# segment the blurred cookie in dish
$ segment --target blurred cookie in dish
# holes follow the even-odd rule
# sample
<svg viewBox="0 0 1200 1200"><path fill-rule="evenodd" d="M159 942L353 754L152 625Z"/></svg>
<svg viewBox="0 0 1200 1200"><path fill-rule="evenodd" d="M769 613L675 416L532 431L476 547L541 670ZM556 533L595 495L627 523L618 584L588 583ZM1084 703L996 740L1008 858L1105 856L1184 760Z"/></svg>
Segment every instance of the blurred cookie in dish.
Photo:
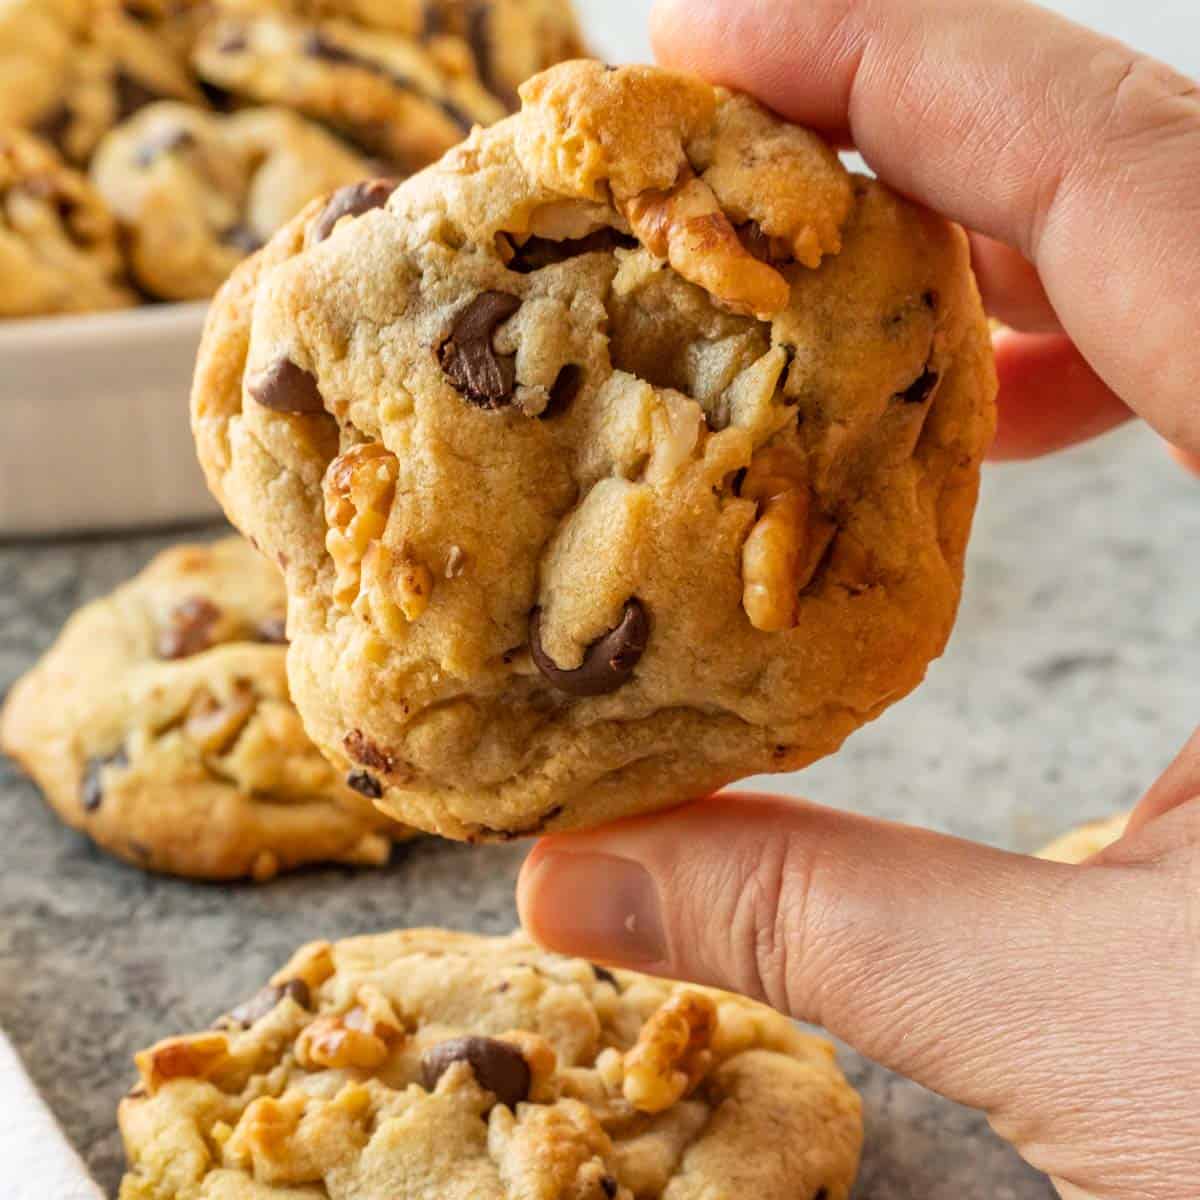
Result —
<svg viewBox="0 0 1200 1200"><path fill-rule="evenodd" d="M131 270L138 284L153 297L174 300L200 299L212 295L236 265L314 198L360 180L371 172L368 162L317 125L282 109L251 109L225 117L168 101L148 107L110 134L101 145L92 166L92 180L126 230Z"/></svg>
<svg viewBox="0 0 1200 1200"><path fill-rule="evenodd" d="M184 61L152 27L133 18L116 0L10 0L0 7L0 124L29 128L54 144L70 162L86 163L104 134L148 103L158 99L174 99L204 106L206 97L191 76Z"/></svg>
<svg viewBox="0 0 1200 1200"><path fill-rule="evenodd" d="M115 222L100 196L83 175L65 163L51 147L30 134L14 129L0 129L0 317L40 316L121 308L133 304L135 297L125 281Z"/></svg>
<svg viewBox="0 0 1200 1200"><path fill-rule="evenodd" d="M387 862L392 842L408 832L377 811L359 783L339 777L312 745L288 696L284 589L276 569L240 538L178 547L161 554L135 579L76 613L46 657L13 688L0 721L0 746L33 776L60 817L111 853L145 869L203 879L270 878L282 871L323 861L369 866Z"/></svg>

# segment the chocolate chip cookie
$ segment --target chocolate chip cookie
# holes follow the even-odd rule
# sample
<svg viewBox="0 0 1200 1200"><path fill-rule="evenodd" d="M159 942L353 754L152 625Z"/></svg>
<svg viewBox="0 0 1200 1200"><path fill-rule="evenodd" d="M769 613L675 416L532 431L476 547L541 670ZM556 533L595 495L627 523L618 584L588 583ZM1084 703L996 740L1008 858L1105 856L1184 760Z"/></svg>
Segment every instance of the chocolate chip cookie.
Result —
<svg viewBox="0 0 1200 1200"><path fill-rule="evenodd" d="M0 9L0 124L29 127L52 143L73 163L86 163L104 134L151 100L169 98L202 105L206 102L183 62L148 25L132 18L117 0L12 0Z"/></svg>
<svg viewBox="0 0 1200 1200"><path fill-rule="evenodd" d="M1063 835L1038 852L1038 857L1051 861L1069 864L1081 864L1115 843L1124 835L1130 816L1129 812L1090 822Z"/></svg>
<svg viewBox="0 0 1200 1200"><path fill-rule="evenodd" d="M289 697L285 669L285 597L276 569L239 538L206 546L182 546L162 554L135 580L77 613L42 662L13 688L0 722L0 745L31 774L61 818L110 852L144 869L206 879L269 878L282 871L320 860L378 866L389 858L391 840L403 832L330 769L307 738Z"/></svg>
<svg viewBox="0 0 1200 1200"><path fill-rule="evenodd" d="M169 101L148 106L101 142L91 168L92 179L126 229L131 271L146 293L162 299L184 300L211 296L240 261L259 247L313 198L360 180L371 172L366 161L320 127L282 109L252 109L224 117Z"/></svg>
<svg viewBox="0 0 1200 1200"><path fill-rule="evenodd" d="M317 1195L336 1200L722 1200L743 1196L774 1200L848 1200L862 1141L860 1099L840 1074L830 1044L804 1033L772 1011L742 999L544 954L522 936L492 939L434 930L414 930L306 946L259 992L202 1033L168 1039L136 1056L141 1083L120 1105L120 1122L129 1164L119 1200L294 1200Z"/></svg>
<svg viewBox="0 0 1200 1200"><path fill-rule="evenodd" d="M202 350L193 397L194 430L210 483L235 522L288 562L293 693L317 742L344 772L367 772L385 809L422 828L476 840L579 827L678 802L754 772L797 769L836 749L848 734L916 686L952 631L982 458L993 428L995 381L991 345L961 230L848 172L825 143L742 97L660 69L570 63L525 85L523 113L473 136L436 166L363 205L313 206L236 275L218 301Z"/></svg>
<svg viewBox="0 0 1200 1200"><path fill-rule="evenodd" d="M0 317L38 316L121 308L134 303L134 296L125 279L115 222L103 201L84 176L63 162L51 147L21 130L0 128Z"/></svg>
<svg viewBox="0 0 1200 1200"><path fill-rule="evenodd" d="M366 151L395 164L401 172L423 166L463 138L476 123L489 124L506 111L459 58L439 55L435 48L404 37L363 28L344 21L308 22L277 14L247 15L230 12L207 28L194 51L194 63L201 76L211 84L252 101L286 105L330 125Z"/></svg>

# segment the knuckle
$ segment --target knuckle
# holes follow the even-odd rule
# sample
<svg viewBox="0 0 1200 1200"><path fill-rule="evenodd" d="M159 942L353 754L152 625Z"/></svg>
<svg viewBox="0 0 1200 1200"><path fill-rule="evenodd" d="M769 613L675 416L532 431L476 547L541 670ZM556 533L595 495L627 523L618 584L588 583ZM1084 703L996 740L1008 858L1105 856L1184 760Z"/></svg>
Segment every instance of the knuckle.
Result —
<svg viewBox="0 0 1200 1200"><path fill-rule="evenodd" d="M1183 133L1193 137L1200 136L1200 89L1195 82L1166 65L1148 57L1139 55L1112 62L1107 71L1102 63L1099 68L1107 77L1101 93L1105 133L1110 144L1157 142L1176 133Z"/></svg>

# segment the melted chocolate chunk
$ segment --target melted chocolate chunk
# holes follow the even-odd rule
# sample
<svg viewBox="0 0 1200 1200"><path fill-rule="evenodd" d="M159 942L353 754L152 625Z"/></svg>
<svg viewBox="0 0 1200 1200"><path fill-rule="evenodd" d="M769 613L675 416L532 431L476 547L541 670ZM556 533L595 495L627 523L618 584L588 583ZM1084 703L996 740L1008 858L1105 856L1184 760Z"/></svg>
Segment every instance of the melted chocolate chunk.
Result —
<svg viewBox="0 0 1200 1200"><path fill-rule="evenodd" d="M339 221L347 217L358 217L367 212L384 206L398 185L395 179L381 178L346 186L335 192L309 231L308 240L310 245L321 243L332 234Z"/></svg>
<svg viewBox="0 0 1200 1200"><path fill-rule="evenodd" d="M590 963L591 968L597 981L611 984L616 990L620 991L619 983L616 977L611 971L604 967L594 963Z"/></svg>
<svg viewBox="0 0 1200 1200"><path fill-rule="evenodd" d="M610 1175L604 1175L599 1182L600 1186L605 1196L609 1200L617 1196L619 1188L618 1181Z"/></svg>
<svg viewBox="0 0 1200 1200"><path fill-rule="evenodd" d="M238 1006L215 1024L217 1028L249 1028L274 1010L283 999L290 998L303 1009L311 1009L311 994L308 986L302 979L293 979L281 985L273 985L265 987L249 1000Z"/></svg>
<svg viewBox="0 0 1200 1200"><path fill-rule="evenodd" d="M926 369L905 391L899 394L897 398L907 404L921 404L930 398L939 381L939 375L935 372Z"/></svg>
<svg viewBox="0 0 1200 1200"><path fill-rule="evenodd" d="M384 774L392 773L395 765L393 757L358 730L353 730L343 738L343 746L349 756L356 762L366 767Z"/></svg>
<svg viewBox="0 0 1200 1200"><path fill-rule="evenodd" d="M582 368L575 364L567 364L560 371L550 390L549 400L546 407L539 415L539 419L546 420L552 419L565 413L574 402L583 386L585 374Z"/></svg>
<svg viewBox="0 0 1200 1200"><path fill-rule="evenodd" d="M498 1102L512 1109L528 1097L532 1079L528 1064L517 1048L508 1043L487 1037L467 1036L442 1042L425 1051L421 1060L423 1087L432 1092L443 1074L456 1062L467 1062L481 1087L495 1095Z"/></svg>
<svg viewBox="0 0 1200 1200"><path fill-rule="evenodd" d="M540 633L541 611L535 608L530 621L530 649L535 665L548 682L557 689L573 696L586 697L612 693L628 682L647 645L649 636L649 621L644 607L638 599L632 598L626 604L622 618L616 627L593 643L586 651L582 665L574 670L562 670L542 648Z"/></svg>
<svg viewBox="0 0 1200 1200"><path fill-rule="evenodd" d="M222 610L203 595L186 599L171 612L168 625L160 631L157 644L158 656L164 659L175 660L190 657L209 649L213 644L214 629L222 616Z"/></svg>
<svg viewBox="0 0 1200 1200"><path fill-rule="evenodd" d="M632 249L638 245L637 240L610 227L605 227L581 238L558 240L532 236L516 249L513 259L507 265L507 269L520 274L528 274L585 254L611 251L617 248Z"/></svg>
<svg viewBox="0 0 1200 1200"><path fill-rule="evenodd" d="M119 768L127 766L129 761L123 746L110 755L92 757L86 764L80 787L81 804L85 812L91 813L99 809L103 801L103 790L102 773L106 767L115 767Z"/></svg>
<svg viewBox="0 0 1200 1200"><path fill-rule="evenodd" d="M304 414L321 413L325 411L324 402L315 377L285 356L281 356L267 368L250 381L248 390L252 399L261 406L277 412Z"/></svg>
<svg viewBox="0 0 1200 1200"><path fill-rule="evenodd" d="M484 292L456 315L450 334L439 349L440 364L454 387L471 403L483 409L498 409L512 403L515 386L515 354L498 355L492 344L495 331L521 307L520 298L504 292Z"/></svg>
<svg viewBox="0 0 1200 1200"><path fill-rule="evenodd" d="M380 799L384 793L380 781L366 771L353 771L347 777L346 783L351 789L368 798L374 800Z"/></svg>

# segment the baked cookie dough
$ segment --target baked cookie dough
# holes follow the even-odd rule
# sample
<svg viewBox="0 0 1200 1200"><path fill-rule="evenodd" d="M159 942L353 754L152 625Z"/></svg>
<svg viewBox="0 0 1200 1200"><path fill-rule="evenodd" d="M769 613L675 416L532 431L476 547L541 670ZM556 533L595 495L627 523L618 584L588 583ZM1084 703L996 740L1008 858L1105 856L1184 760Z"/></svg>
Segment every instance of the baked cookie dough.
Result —
<svg viewBox="0 0 1200 1200"><path fill-rule="evenodd" d="M283 15L229 13L212 23L200 38L193 56L196 69L208 83L255 103L283 104L334 127L360 147L405 171L425 166L463 138L476 123L488 124L505 114L504 106L483 87L462 55L442 55L435 46L341 21L308 22Z"/></svg>
<svg viewBox="0 0 1200 1200"><path fill-rule="evenodd" d="M742 97L657 68L570 63L525 85L523 113L473 137L376 206L314 205L237 274L219 297L203 343L193 397L193 425L209 482L236 524L285 562L294 636L288 664L294 696L316 741L343 772L368 771L387 810L414 825L474 841L585 826L703 794L747 773L797 769L836 749L846 736L916 686L952 631L982 458L993 431L995 380L990 341L961 230L844 169L825 143Z"/></svg>
<svg viewBox="0 0 1200 1200"><path fill-rule="evenodd" d="M8 0L0 9L0 125L27 127L54 144L73 163L86 163L104 134L154 99L173 99L204 105L205 98L190 76L185 63L151 27L131 16L117 0Z"/></svg>
<svg viewBox="0 0 1200 1200"><path fill-rule="evenodd" d="M1038 852L1038 857L1051 861L1069 864L1082 864L1124 837L1131 813L1123 813L1115 816L1090 822L1063 835Z"/></svg>
<svg viewBox="0 0 1200 1200"><path fill-rule="evenodd" d="M133 581L75 614L43 661L13 687L0 721L0 745L34 777L61 818L106 850L141 868L197 878L263 880L303 864L328 861L367 866L387 862L392 839L404 832L330 769L307 738L289 697L285 669L285 599L277 571L246 543L236 537L210 545L180 546L161 555Z"/></svg>
<svg viewBox="0 0 1200 1200"><path fill-rule="evenodd" d="M181 301L211 296L245 256L257 249L311 200L370 175L368 163L323 129L283 109L252 109L226 117L172 102L162 102L146 108L103 140L92 165L91 178L126 230L130 267L138 283L150 296Z"/></svg>
<svg viewBox="0 0 1200 1200"><path fill-rule="evenodd" d="M126 283L115 223L102 199L83 175L64 163L51 147L21 130L0 128L0 318L27 317L121 308L134 303L134 295Z"/></svg>
<svg viewBox="0 0 1200 1200"><path fill-rule="evenodd" d="M857 1169L862 1137L860 1099L838 1070L830 1044L802 1033L777 1013L745 1000L545 954L521 936L493 939L433 930L414 930L306 946L258 993L203 1033L168 1039L136 1056L141 1082L119 1107L129 1167L119 1200L491 1200L724 1200L847 1200Z"/></svg>

